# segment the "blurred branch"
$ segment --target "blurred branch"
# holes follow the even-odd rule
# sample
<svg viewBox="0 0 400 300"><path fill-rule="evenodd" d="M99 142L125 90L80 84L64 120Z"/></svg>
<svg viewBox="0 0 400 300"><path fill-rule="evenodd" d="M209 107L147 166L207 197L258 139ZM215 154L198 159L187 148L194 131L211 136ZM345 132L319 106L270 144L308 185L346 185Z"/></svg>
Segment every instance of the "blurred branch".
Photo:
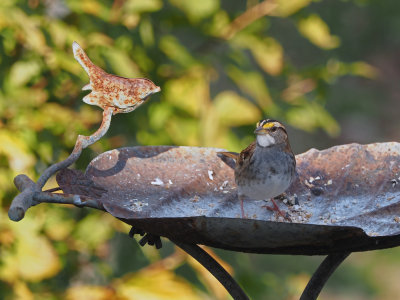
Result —
<svg viewBox="0 0 400 300"><path fill-rule="evenodd" d="M317 298L327 281L336 269L350 254L350 252L341 253L331 254L327 256L314 273L307 285L300 298L300 300L313 300Z"/></svg>
<svg viewBox="0 0 400 300"><path fill-rule="evenodd" d="M220 45L224 40L228 40L232 38L239 32L251 24L255 21L263 17L271 14L278 6L275 0L265 0L258 4L251 7L232 21L231 23L221 30L221 34L217 37L211 37L193 51L203 53L212 51L216 47Z"/></svg>
<svg viewBox="0 0 400 300"><path fill-rule="evenodd" d="M187 244L179 241L171 240L175 244L194 258L210 272L225 288L229 292L233 299L238 300L248 300L249 298L238 284L226 270L215 260L208 253L198 246L194 244Z"/></svg>
<svg viewBox="0 0 400 300"><path fill-rule="evenodd" d="M227 26L223 32L221 37L224 39L230 39L240 31L255 21L265 16L270 14L277 6L276 2L273 0L266 0L252 7L247 10L242 14L236 18Z"/></svg>

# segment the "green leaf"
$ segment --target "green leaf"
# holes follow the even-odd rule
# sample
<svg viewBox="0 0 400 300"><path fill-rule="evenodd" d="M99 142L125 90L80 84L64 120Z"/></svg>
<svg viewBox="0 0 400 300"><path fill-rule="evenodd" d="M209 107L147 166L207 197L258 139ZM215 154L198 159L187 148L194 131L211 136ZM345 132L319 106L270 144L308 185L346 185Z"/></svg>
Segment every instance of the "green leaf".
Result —
<svg viewBox="0 0 400 300"><path fill-rule="evenodd" d="M96 214L91 214L87 216L82 220L78 223L73 234L75 238L77 247L80 249L94 250L99 246L108 240L112 236L114 232L111 225L112 219L111 221L112 216L105 214L98 213Z"/></svg>
<svg viewBox="0 0 400 300"><path fill-rule="evenodd" d="M174 61L183 66L189 66L194 65L196 61L195 60L185 47L178 41L178 39L173 36L169 35L165 35L161 40L159 46L161 50L162 51L173 61Z"/></svg>

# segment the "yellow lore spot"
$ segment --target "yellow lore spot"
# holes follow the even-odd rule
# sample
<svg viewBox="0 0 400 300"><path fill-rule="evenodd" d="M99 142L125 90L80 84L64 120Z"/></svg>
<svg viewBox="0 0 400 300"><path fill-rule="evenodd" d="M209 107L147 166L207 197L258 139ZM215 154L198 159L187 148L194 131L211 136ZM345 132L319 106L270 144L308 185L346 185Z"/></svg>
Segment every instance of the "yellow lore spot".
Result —
<svg viewBox="0 0 400 300"><path fill-rule="evenodd" d="M270 128L271 128L275 126L275 122L269 122L265 124L264 123L263 128L267 129Z"/></svg>

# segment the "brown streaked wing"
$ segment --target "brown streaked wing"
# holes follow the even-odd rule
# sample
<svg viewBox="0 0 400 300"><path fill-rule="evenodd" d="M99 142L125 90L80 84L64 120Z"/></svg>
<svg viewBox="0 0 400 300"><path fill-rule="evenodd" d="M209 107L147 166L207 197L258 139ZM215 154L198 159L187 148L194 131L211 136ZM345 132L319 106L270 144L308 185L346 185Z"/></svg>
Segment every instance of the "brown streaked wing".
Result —
<svg viewBox="0 0 400 300"><path fill-rule="evenodd" d="M242 165L244 161L250 159L252 156L254 152L256 145L256 141L253 142L239 154L239 158L237 162L240 165Z"/></svg>
<svg viewBox="0 0 400 300"><path fill-rule="evenodd" d="M234 159L236 161L237 161L239 157L239 153L233 152L218 152L218 154L221 154L227 157Z"/></svg>

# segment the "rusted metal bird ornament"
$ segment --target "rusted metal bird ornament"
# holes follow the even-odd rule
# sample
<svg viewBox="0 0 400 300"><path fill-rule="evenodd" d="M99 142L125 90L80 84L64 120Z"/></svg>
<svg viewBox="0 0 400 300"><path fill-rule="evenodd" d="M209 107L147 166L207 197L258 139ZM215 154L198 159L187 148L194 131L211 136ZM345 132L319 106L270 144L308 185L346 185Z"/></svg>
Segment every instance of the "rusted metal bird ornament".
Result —
<svg viewBox="0 0 400 300"><path fill-rule="evenodd" d="M72 46L75 59L76 59L89 76L90 83L84 86L81 90L91 90L93 91L83 98L84 102L91 105L96 105L100 107L104 110L107 108L113 108L113 114L130 112L134 110L143 103L151 95L160 91L160 87L155 85L151 80L144 78L126 78L107 73L92 62L84 51L77 42L73 42Z"/></svg>

